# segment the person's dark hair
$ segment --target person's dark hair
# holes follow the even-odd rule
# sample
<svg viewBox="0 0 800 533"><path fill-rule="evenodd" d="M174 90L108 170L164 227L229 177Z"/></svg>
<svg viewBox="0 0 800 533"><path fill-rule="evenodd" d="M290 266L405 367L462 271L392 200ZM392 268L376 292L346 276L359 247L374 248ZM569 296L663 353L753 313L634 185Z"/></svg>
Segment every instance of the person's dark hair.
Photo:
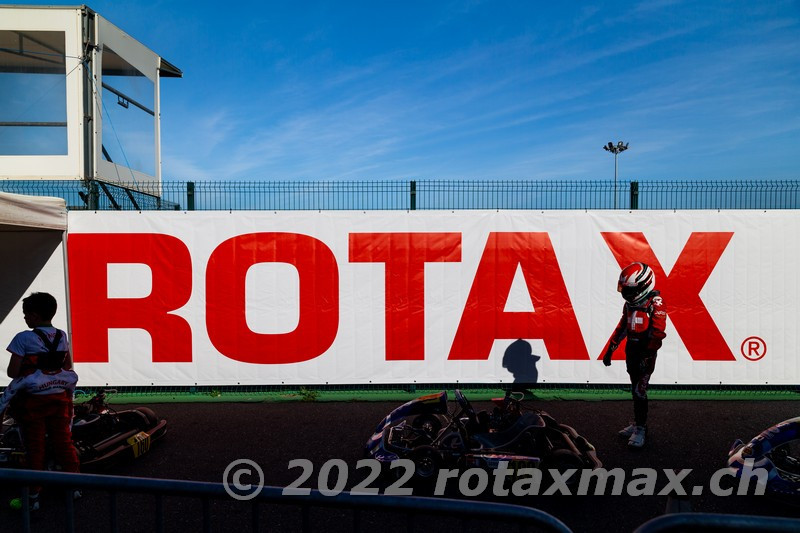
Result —
<svg viewBox="0 0 800 533"><path fill-rule="evenodd" d="M42 319L51 320L55 316L57 309L57 301L51 294L42 292L34 292L22 300L22 306L23 312L33 312L38 314Z"/></svg>

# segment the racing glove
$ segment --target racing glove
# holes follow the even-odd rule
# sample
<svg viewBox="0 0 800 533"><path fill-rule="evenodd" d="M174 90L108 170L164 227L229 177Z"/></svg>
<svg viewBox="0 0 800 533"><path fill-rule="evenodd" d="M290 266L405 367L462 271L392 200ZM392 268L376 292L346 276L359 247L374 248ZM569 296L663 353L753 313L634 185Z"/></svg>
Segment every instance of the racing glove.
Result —
<svg viewBox="0 0 800 533"><path fill-rule="evenodd" d="M611 342L609 346L603 357L603 364L610 367L612 358L614 351L618 348L618 344Z"/></svg>

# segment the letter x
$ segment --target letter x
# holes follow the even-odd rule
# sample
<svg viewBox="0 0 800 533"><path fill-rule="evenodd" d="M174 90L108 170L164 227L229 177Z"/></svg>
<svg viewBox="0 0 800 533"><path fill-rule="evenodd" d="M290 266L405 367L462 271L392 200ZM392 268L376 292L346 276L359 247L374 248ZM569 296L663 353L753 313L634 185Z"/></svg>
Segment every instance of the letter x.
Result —
<svg viewBox="0 0 800 533"><path fill-rule="evenodd" d="M678 332L688 352L694 360L707 361L735 361L734 356L702 301L699 294L733 236L733 232L695 232L691 234L669 275L666 274L643 234L638 232L624 233L603 232L603 237L621 268L635 261L647 263L656 274L656 289L662 293L670 321Z"/></svg>

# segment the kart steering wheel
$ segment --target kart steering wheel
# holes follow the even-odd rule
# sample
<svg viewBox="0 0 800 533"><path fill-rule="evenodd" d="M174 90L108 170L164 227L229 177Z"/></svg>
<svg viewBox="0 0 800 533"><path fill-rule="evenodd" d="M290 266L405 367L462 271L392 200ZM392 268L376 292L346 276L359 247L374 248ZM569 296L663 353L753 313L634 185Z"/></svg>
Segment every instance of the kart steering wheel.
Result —
<svg viewBox="0 0 800 533"><path fill-rule="evenodd" d="M477 415L474 409L470 403L467 399L459 389L455 389L455 396L458 404L463 411L466 415L471 423L477 423Z"/></svg>

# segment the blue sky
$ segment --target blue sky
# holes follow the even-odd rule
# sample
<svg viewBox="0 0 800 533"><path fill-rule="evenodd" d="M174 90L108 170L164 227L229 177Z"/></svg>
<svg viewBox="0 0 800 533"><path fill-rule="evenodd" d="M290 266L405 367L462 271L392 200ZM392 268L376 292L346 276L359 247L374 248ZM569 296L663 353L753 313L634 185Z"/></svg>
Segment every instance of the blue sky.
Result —
<svg viewBox="0 0 800 533"><path fill-rule="evenodd" d="M650 2L508 2L504 1L422 2L151 2L95 1L87 5L183 70L185 78L162 80L162 172L165 179L319 180L334 179L613 179L613 157L601 148L607 141L627 141L631 148L620 156L619 179L800 179L800 4L796 1L722 1L688 2L663 0Z"/></svg>

